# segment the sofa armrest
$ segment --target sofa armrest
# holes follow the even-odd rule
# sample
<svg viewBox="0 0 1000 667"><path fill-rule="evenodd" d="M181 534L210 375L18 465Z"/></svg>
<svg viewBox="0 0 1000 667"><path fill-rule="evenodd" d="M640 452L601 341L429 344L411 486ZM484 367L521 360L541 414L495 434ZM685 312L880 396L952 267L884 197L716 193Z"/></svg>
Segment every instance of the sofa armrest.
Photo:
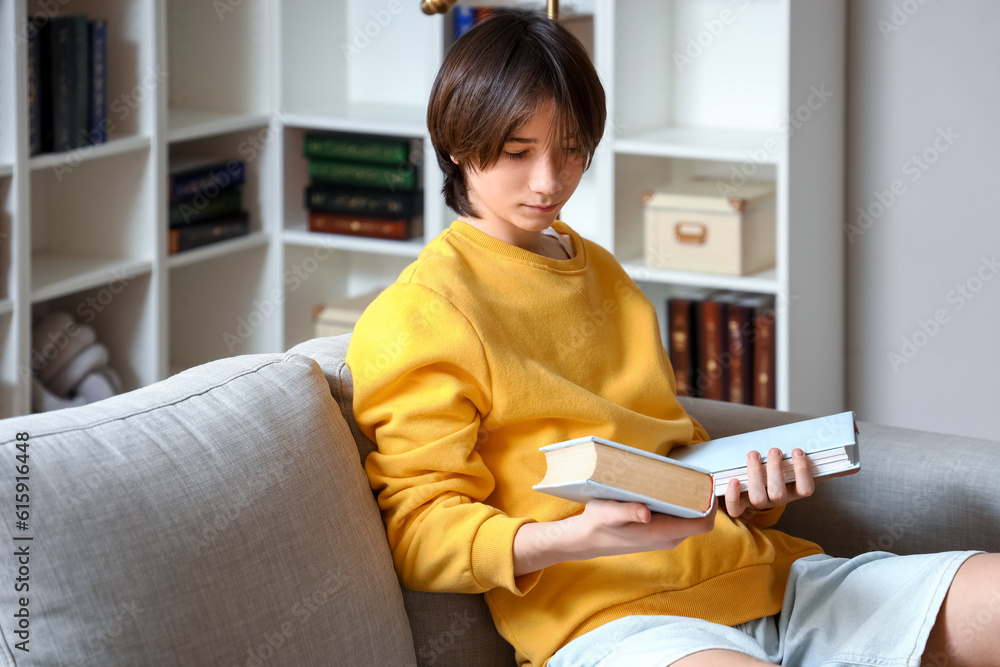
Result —
<svg viewBox="0 0 1000 667"><path fill-rule="evenodd" d="M859 422L862 468L856 475L818 480L814 496L789 504L776 528L817 543L832 555L847 556L874 550L911 553L964 549L1000 551L1000 485L995 476L1000 467L1000 442L898 428ZM681 401L692 416L699 420L713 438L804 419L804 415L697 399L686 398Z"/></svg>

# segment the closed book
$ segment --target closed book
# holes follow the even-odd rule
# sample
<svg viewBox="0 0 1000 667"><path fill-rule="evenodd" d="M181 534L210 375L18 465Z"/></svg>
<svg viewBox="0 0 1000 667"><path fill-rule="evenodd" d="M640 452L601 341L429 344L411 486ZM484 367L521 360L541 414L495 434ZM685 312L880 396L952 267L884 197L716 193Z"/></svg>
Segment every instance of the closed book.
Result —
<svg viewBox="0 0 1000 667"><path fill-rule="evenodd" d="M751 307L737 299L727 304L726 326L728 359L730 359L728 400L733 403L748 404L752 403L752 394L753 358L751 341L753 321Z"/></svg>
<svg viewBox="0 0 1000 667"><path fill-rule="evenodd" d="M393 166L387 165L358 163L343 161L312 159L309 163L309 175L311 180L348 186L358 186L390 191L419 189L418 169L409 163L400 163Z"/></svg>
<svg viewBox="0 0 1000 667"><path fill-rule="evenodd" d="M760 454L762 462L766 463L770 449L776 448L782 451L782 472L785 483L793 482L795 477L790 454L797 447L808 456L812 477L850 474L860 470L859 432L853 411L839 413L712 440L671 450L670 457L687 464L704 468L711 471L714 477L715 495L724 495L729 481L734 478L740 481L742 491L747 489L746 455L753 450Z"/></svg>
<svg viewBox="0 0 1000 667"><path fill-rule="evenodd" d="M100 144L106 142L109 124L108 113L108 101L107 84L108 80L107 63L107 21L103 19L96 19L89 22L89 53L88 100L89 112L87 123L88 142L92 144Z"/></svg>
<svg viewBox="0 0 1000 667"><path fill-rule="evenodd" d="M589 436L542 447L547 467L544 478L531 488L537 491L579 503L585 503L595 499L602 499L644 503L653 511L685 518L705 516L714 509L714 484L712 474L706 469L595 436Z"/></svg>
<svg viewBox="0 0 1000 667"><path fill-rule="evenodd" d="M768 306L760 305L755 310L753 324L754 335L753 346L753 399L752 404L759 407L776 408L776 397L775 358L776 354L775 339L776 328L774 309Z"/></svg>
<svg viewBox="0 0 1000 667"><path fill-rule="evenodd" d="M43 56L43 43L48 30L48 22L42 17L31 17L28 22L27 71L29 155L33 156L43 152L43 105L49 103L44 94L44 84L48 79L48 74L43 72L48 59Z"/></svg>
<svg viewBox="0 0 1000 667"><path fill-rule="evenodd" d="M710 297L699 301L696 305L698 340L698 359L695 377L695 385L699 396L707 399L728 401L728 375L729 365L726 356L727 342L726 321L727 303Z"/></svg>
<svg viewBox="0 0 1000 667"><path fill-rule="evenodd" d="M171 202L178 202L199 196L214 197L223 191L237 188L246 182L246 165L244 161L230 160L196 160L192 162L172 165L170 174L168 191Z"/></svg>
<svg viewBox="0 0 1000 667"><path fill-rule="evenodd" d="M308 215L309 231L337 234L351 235L393 240L407 240L423 234L423 216L412 218L372 218L311 211Z"/></svg>
<svg viewBox="0 0 1000 667"><path fill-rule="evenodd" d="M675 297L668 300L667 305L668 329L668 356L674 371L677 394L681 396L694 396L693 372L696 366L695 359L696 350L692 333L694 300L688 297Z"/></svg>
<svg viewBox="0 0 1000 667"><path fill-rule="evenodd" d="M49 58L51 86L50 98L52 130L52 151L67 151L76 146L73 134L75 113L74 105L75 77L74 61L75 57L75 33L73 17L55 17L50 19L49 38Z"/></svg>
<svg viewBox="0 0 1000 667"><path fill-rule="evenodd" d="M249 234L249 216L245 213L238 215L193 225L172 228L168 230L168 254L174 254L229 239Z"/></svg>
<svg viewBox="0 0 1000 667"><path fill-rule="evenodd" d="M89 69L90 55L90 43L87 17L83 15L76 15L69 17L72 21L73 41L73 51L72 66L73 70L72 83L73 107L71 137L72 147L81 147L89 144L90 129L88 122L90 115L89 95L90 83Z"/></svg>
<svg viewBox="0 0 1000 667"><path fill-rule="evenodd" d="M413 217L423 214L423 190L393 192L375 189L347 188L318 184L310 184L305 191L305 209L316 211L376 217Z"/></svg>
<svg viewBox="0 0 1000 667"><path fill-rule="evenodd" d="M243 209L242 187L221 191L214 197L208 197L203 195L170 204L169 209L169 225L173 227L204 222L216 218L225 217L240 213Z"/></svg>
<svg viewBox="0 0 1000 667"><path fill-rule="evenodd" d="M476 8L471 6L461 5L456 5L452 10L454 21L453 39L457 40L470 30L476 22Z"/></svg>
<svg viewBox="0 0 1000 667"><path fill-rule="evenodd" d="M422 154L421 147L423 142L419 139L412 139L345 133L306 133L303 143L303 153L305 157L367 163L387 164L393 167L401 163L419 164Z"/></svg>

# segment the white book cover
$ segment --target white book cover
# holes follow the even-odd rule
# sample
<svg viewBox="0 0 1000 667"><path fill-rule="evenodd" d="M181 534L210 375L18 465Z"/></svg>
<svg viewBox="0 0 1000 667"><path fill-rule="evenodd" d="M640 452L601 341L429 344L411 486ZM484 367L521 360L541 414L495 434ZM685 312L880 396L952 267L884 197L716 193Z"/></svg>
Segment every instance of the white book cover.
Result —
<svg viewBox="0 0 1000 667"><path fill-rule="evenodd" d="M746 491L746 456L752 449L760 453L762 462L766 462L769 450L773 448L781 449L786 460L786 482L795 479L789 476L791 451L797 447L811 458L814 477L839 473L846 474L860 469L859 435L854 413L848 411L831 415L711 440L693 445L672 449L670 458L710 470L716 477L717 495L721 484L723 494L730 475L721 473L736 472L742 487Z"/></svg>

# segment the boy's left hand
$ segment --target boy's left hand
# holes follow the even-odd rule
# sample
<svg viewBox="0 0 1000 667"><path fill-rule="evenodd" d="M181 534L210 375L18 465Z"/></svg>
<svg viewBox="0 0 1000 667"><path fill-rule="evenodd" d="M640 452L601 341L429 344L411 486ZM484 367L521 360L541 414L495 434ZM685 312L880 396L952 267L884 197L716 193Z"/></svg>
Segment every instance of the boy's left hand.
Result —
<svg viewBox="0 0 1000 667"><path fill-rule="evenodd" d="M783 454L778 448L769 450L767 464L762 463L758 452L752 451L747 455L748 490L741 493L739 480L734 479L730 481L725 494L726 510L731 517L738 518L749 510L757 511L782 506L794 500L810 496L815 489L815 482L810 471L808 460L800 448L792 451L792 461L795 474L795 482L785 484L781 466Z"/></svg>

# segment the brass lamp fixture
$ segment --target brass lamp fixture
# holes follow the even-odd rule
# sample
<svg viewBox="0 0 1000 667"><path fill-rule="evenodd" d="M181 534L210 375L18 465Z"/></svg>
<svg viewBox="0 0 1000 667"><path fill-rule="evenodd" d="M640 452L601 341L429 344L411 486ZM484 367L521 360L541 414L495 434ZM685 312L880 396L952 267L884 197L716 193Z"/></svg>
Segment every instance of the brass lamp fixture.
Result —
<svg viewBox="0 0 1000 667"><path fill-rule="evenodd" d="M445 14L455 4L457 0L421 0L421 9L425 14L432 15L438 13ZM559 4L559 0L547 0L547 7L548 17L552 20L558 21Z"/></svg>

